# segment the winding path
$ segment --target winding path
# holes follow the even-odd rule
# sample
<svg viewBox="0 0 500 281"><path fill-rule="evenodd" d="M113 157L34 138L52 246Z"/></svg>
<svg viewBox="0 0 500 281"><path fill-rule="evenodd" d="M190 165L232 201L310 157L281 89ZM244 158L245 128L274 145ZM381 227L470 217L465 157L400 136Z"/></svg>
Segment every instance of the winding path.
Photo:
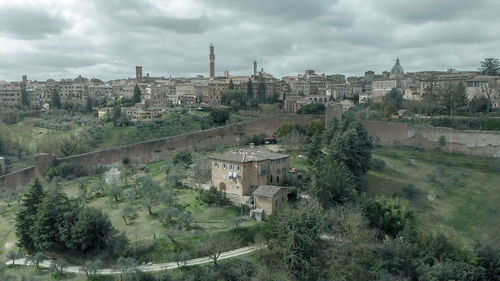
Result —
<svg viewBox="0 0 500 281"><path fill-rule="evenodd" d="M263 245L259 245L255 246L251 246L235 249L221 254L218 260L222 260L250 253L262 248L266 246ZM153 272L172 269L178 268L177 263L173 262L157 264L147 264L138 266L138 269L143 272ZM190 266L209 263L214 261L208 257L202 257L189 260L186 262L186 266ZM120 272L112 269L100 269L96 274L103 275L107 275L120 274ZM25 259L16 259L14 262L10 261L6 262L7 265L33 265L29 261L27 264ZM81 273L79 266L70 265L64 269L65 272L74 273ZM50 268L53 262L49 260L40 263L40 267L46 268Z"/></svg>

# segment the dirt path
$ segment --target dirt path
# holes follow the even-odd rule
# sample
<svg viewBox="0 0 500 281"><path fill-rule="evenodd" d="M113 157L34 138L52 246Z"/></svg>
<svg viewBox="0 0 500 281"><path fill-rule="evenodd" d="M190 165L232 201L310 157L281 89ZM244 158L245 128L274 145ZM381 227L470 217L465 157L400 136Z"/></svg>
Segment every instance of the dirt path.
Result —
<svg viewBox="0 0 500 281"><path fill-rule="evenodd" d="M261 245L251 246L236 249L231 251L225 252L221 254L218 260L222 260L250 253L263 247L265 247ZM165 270L174 269L178 267L174 261L169 263L158 264L142 265L138 266L138 269L143 272L152 272ZM199 258L193 259L187 261L186 266L190 266L209 263L214 261L208 257ZM97 274L102 275L109 275L118 274L121 272L111 269L100 269ZM13 264L12 260L5 263L8 265L14 264L17 265L31 265L31 263L26 263L26 259L16 259ZM82 273L78 266L69 266L64 269L65 272L74 273ZM52 261L45 261L39 265L41 266L39 267L50 268L52 264Z"/></svg>

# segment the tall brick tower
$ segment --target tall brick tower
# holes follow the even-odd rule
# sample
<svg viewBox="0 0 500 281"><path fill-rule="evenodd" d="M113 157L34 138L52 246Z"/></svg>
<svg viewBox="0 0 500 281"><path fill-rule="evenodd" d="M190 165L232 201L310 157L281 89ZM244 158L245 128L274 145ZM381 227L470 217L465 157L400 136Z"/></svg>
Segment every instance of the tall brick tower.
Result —
<svg viewBox="0 0 500 281"><path fill-rule="evenodd" d="M136 66L136 78L137 82L141 82L142 80L142 66Z"/></svg>
<svg viewBox="0 0 500 281"><path fill-rule="evenodd" d="M214 78L215 76L215 62L214 47L212 43L210 45L210 53L209 58L210 64L209 68L210 74L210 78Z"/></svg>
<svg viewBox="0 0 500 281"><path fill-rule="evenodd" d="M253 66L253 75L256 76L257 76L257 63L254 59Z"/></svg>

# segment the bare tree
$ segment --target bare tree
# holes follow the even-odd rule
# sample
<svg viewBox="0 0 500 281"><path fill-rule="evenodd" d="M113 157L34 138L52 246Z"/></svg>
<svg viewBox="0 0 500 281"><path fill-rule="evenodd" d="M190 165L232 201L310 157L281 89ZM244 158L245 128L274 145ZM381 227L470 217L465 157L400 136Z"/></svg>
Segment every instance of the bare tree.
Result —
<svg viewBox="0 0 500 281"><path fill-rule="evenodd" d="M94 261L88 261L84 264L80 266L80 271L86 274L87 278L87 280L96 280L97 274L97 273L99 270L103 265L103 264L100 260L96 260Z"/></svg>
<svg viewBox="0 0 500 281"><path fill-rule="evenodd" d="M226 251L233 250L239 244L239 240L237 240L234 236L225 234L225 235L210 236L201 243L200 247L202 252L214 261L214 266L218 266L218 260L221 254Z"/></svg>
<svg viewBox="0 0 500 281"><path fill-rule="evenodd" d="M206 182L210 179L211 173L211 162L204 155L197 153L193 155L193 162L191 170L192 169L194 182L198 184L198 188L202 189L201 188L202 184Z"/></svg>
<svg viewBox="0 0 500 281"><path fill-rule="evenodd" d="M23 154L26 154L28 151L29 143L31 139L30 131L28 128L22 127L13 127L10 131L10 136L12 148L16 152L18 159L21 159Z"/></svg>

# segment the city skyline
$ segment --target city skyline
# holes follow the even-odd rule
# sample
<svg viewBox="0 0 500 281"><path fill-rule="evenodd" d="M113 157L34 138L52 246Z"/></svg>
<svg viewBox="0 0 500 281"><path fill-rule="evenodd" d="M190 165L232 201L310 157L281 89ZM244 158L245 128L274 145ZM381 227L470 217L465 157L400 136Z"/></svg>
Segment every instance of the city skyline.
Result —
<svg viewBox="0 0 500 281"><path fill-rule="evenodd" d="M369 69L378 73L389 71L398 56L406 71L412 72L428 70L443 71L451 67L460 70L477 70L483 57L498 57L500 32L498 19L492 16L500 7L496 1L422 1L415 3L392 1L324 1L304 2L274 1L268 4L257 2L252 5L245 2L221 1L108 1L101 3L90 1L25 1L0 1L0 80L17 81L25 74L32 80L75 78L79 75L107 80L134 77L134 66L141 65L152 76L176 77L201 75L209 77L207 52L209 44L213 42L216 54L215 75L221 77L226 69L232 75L252 75L254 59L267 72L279 77L301 73L306 69L315 69L316 73L361 75Z"/></svg>

